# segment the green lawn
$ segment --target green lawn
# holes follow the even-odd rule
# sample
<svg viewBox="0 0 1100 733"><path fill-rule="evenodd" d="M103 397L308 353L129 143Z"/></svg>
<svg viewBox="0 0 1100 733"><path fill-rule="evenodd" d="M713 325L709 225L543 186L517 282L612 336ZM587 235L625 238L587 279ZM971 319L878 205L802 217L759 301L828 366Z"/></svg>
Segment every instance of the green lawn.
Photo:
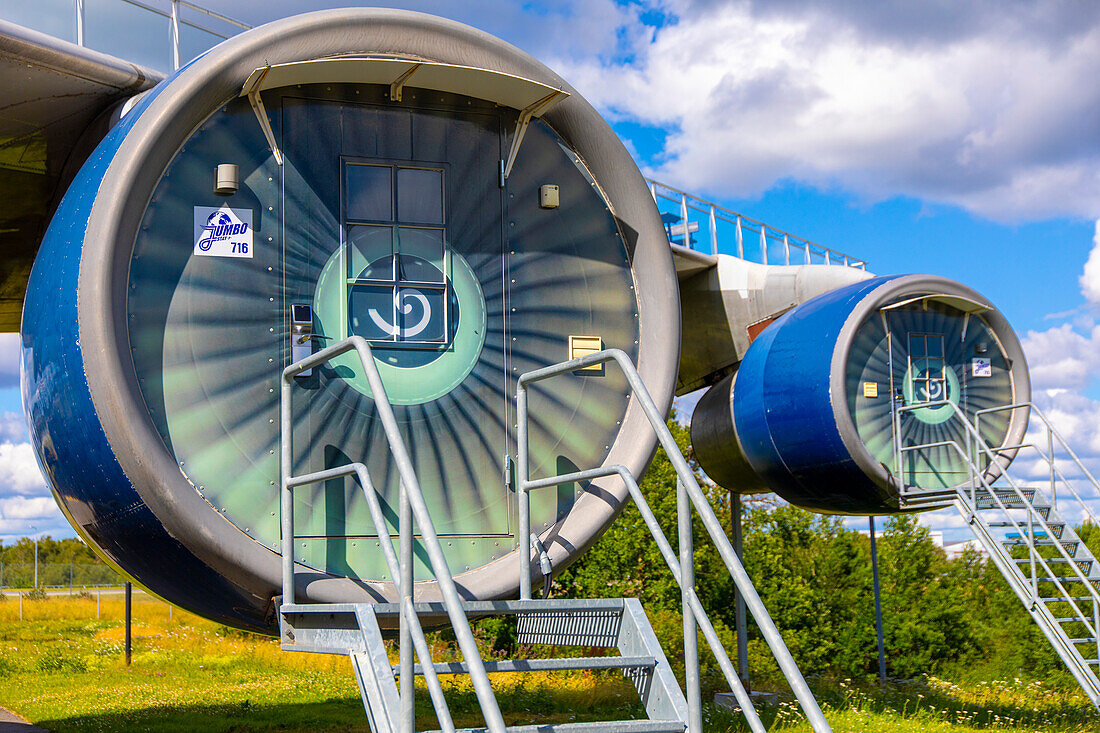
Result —
<svg viewBox="0 0 1100 733"><path fill-rule="evenodd" d="M175 609L170 619L167 605L137 593L135 597L134 657L131 667L123 665L122 597L103 597L99 620L94 599L55 598L25 602L24 620L18 620L18 602L10 596L0 603L0 703L50 731L368 731L349 661L342 657L281 652L273 640L234 632ZM948 733L985 729L1064 732L1100 731L1100 717L1079 691L1056 688L1035 680L1013 680L959 685L928 677L918 682L894 683L884 689L842 681L811 681L835 731L902 731ZM642 712L631 686L615 675L578 672L565 674L500 675L494 680L508 724L638 717ZM457 724L480 725L473 695L466 678L444 678ZM777 707L763 711L766 722L785 731L809 731L795 704L783 698ZM707 731L743 730L738 717L707 705L705 715ZM418 697L418 728L436 728L424 688ZM453 657L451 647L436 639L434 652L442 659Z"/></svg>

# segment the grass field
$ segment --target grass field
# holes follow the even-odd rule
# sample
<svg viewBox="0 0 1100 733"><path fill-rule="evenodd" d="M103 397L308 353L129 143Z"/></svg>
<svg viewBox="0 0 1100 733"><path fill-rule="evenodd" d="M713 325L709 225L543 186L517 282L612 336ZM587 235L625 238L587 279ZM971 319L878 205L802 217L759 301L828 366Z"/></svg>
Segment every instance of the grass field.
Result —
<svg viewBox="0 0 1100 733"><path fill-rule="evenodd" d="M175 609L135 592L133 662L129 668L123 663L123 596L103 596L98 619L96 599L59 597L24 602L24 619L20 621L18 600L11 596L0 602L0 704L51 731L368 731L350 665L344 657L281 652L274 640L233 631ZM811 681L835 731L950 733L988 729L1061 733L1100 731L1100 717L1079 691L1055 688L1034 679L959 684L927 677L921 681L893 683L884 688L838 680ZM560 674L497 675L493 681L509 724L639 717L642 711L632 687L615 675L579 672ZM472 690L465 678L443 677L457 724L480 725ZM769 726L793 733L809 732L794 703L781 698L779 705L763 712ZM742 731L738 717L708 705L704 711L707 731ZM418 729L437 727L422 686L418 699ZM452 647L436 638L432 655L443 660L454 658Z"/></svg>

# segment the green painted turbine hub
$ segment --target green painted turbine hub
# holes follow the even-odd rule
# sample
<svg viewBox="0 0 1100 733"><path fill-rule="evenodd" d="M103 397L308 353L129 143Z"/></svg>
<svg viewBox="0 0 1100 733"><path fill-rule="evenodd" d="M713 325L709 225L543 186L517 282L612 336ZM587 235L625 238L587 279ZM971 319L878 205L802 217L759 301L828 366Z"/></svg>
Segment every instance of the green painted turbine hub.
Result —
<svg viewBox="0 0 1100 733"><path fill-rule="evenodd" d="M906 371L903 381L903 397L905 406L933 402L947 401L958 407L961 390L958 377L953 368L949 366L942 367L942 380L940 376L940 369L922 368L913 363ZM915 418L928 425L938 425L950 419L956 412L949 404L940 404L909 411Z"/></svg>
<svg viewBox="0 0 1100 733"><path fill-rule="evenodd" d="M476 364L484 345L486 329L486 306L483 294L474 272L460 254L451 251L445 263L405 254L399 255L409 266L427 270L450 270L445 279L448 285L450 332L439 348L410 348L396 342L391 346L376 342L371 345L390 402L399 405L412 405L430 402L448 393L463 381ZM388 314L381 314L375 309L365 312L347 313L351 306L346 291L341 251L337 250L325 264L318 280L314 298L314 312L320 332L336 341L356 331L356 319L371 319L374 327L400 329L400 324L391 324ZM397 292L398 301L395 310L400 315L412 316L404 335L416 337L434 316L429 300L416 287L402 287ZM356 353L350 352L332 360L330 367L351 386L366 396L372 394ZM390 267L387 256L374 259L363 267L357 274Z"/></svg>

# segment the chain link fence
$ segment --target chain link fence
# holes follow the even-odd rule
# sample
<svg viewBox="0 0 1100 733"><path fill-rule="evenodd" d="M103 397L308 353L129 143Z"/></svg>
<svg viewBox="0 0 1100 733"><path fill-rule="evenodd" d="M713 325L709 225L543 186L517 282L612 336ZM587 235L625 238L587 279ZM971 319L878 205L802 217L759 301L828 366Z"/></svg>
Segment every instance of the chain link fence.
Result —
<svg viewBox="0 0 1100 733"><path fill-rule="evenodd" d="M121 586L126 580L109 567L101 564L59 563L37 563L37 587L50 588L81 588L111 586ZM7 588L16 589L27 589L35 587L35 563L0 563L0 590Z"/></svg>

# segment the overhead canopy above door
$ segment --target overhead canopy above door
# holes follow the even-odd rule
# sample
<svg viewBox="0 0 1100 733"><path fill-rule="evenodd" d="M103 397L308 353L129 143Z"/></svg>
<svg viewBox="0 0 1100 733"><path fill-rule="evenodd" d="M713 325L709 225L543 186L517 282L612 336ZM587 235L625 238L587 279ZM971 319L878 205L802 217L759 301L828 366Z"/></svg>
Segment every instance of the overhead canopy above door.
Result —
<svg viewBox="0 0 1100 733"><path fill-rule="evenodd" d="M255 68L242 86L239 96L249 98L277 162L282 165L282 155L274 138L260 95L264 90L303 84L334 83L384 84L390 86L390 101L401 101L404 86L458 94L499 104L520 111L516 129L503 172L504 178L509 175L530 120L539 117L569 95L566 91L522 77L481 68L406 59L379 57L337 57L287 63Z"/></svg>

